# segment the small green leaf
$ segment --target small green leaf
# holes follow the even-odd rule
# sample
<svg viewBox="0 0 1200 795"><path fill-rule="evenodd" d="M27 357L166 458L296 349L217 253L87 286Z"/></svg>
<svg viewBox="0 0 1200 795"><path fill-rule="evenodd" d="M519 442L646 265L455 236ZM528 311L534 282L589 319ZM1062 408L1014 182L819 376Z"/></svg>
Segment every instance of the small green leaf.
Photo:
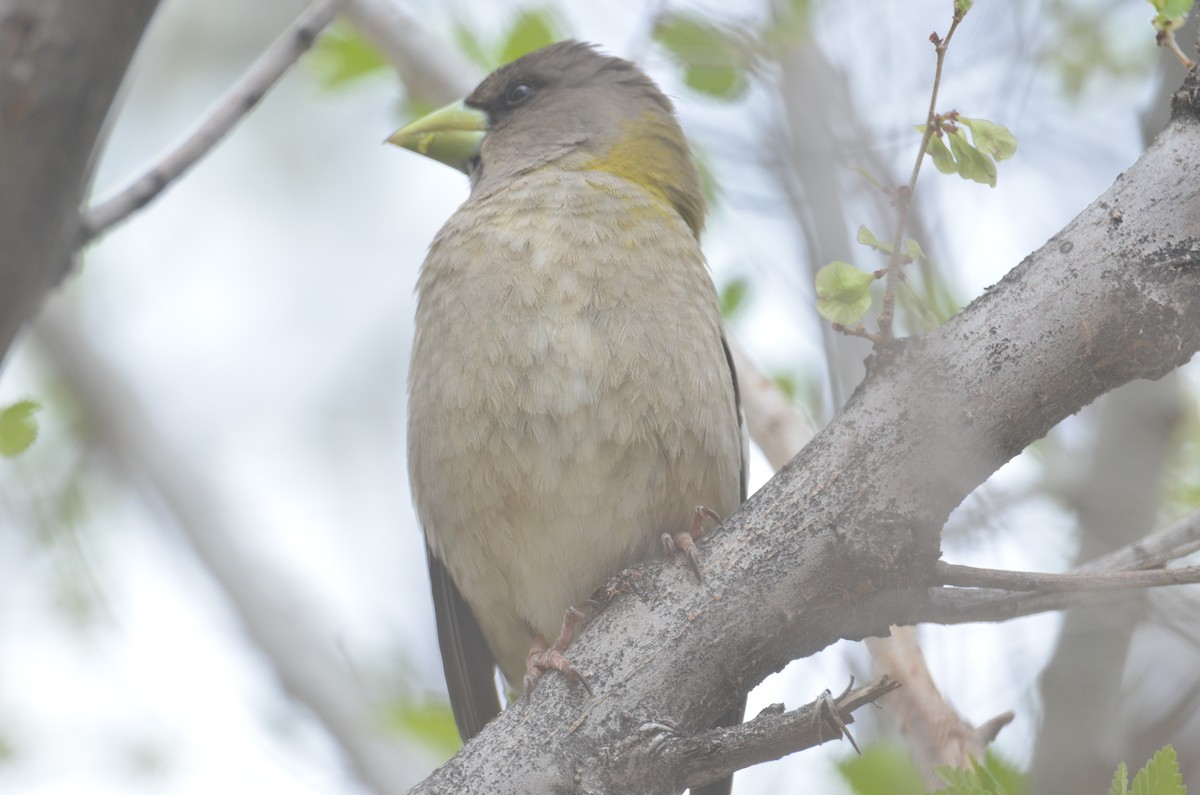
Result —
<svg viewBox="0 0 1200 795"><path fill-rule="evenodd" d="M893 249L891 244L879 241L872 231L864 225L860 225L856 238L857 242L864 245L891 255Z"/></svg>
<svg viewBox="0 0 1200 795"><path fill-rule="evenodd" d="M388 72L389 64L379 51L355 29L347 25L337 24L317 39L309 60L319 76L321 87L330 90L340 88L348 84L374 74Z"/></svg>
<svg viewBox="0 0 1200 795"><path fill-rule="evenodd" d="M917 241L911 238L905 240L905 252L910 259L914 261L921 260L926 260L927 258L921 247Z"/></svg>
<svg viewBox="0 0 1200 795"><path fill-rule="evenodd" d="M941 172L947 174L953 174L958 173L958 166L954 159L953 155L941 137L935 135L930 137L927 152L932 159L936 168ZM917 128L923 132L923 125Z"/></svg>
<svg viewBox="0 0 1200 795"><path fill-rule="evenodd" d="M734 100L742 96L747 88L747 82L742 71L729 64L694 64L686 67L684 74L685 84L697 92L721 100Z"/></svg>
<svg viewBox="0 0 1200 795"><path fill-rule="evenodd" d="M508 63L529 53L553 43L559 38L556 33L556 25L550 12L545 9L528 9L519 13L516 19L510 28L504 44L501 49L499 61L501 64Z"/></svg>
<svg viewBox="0 0 1200 795"><path fill-rule="evenodd" d="M38 425L34 415L40 408L39 404L32 400L21 400L0 411L0 456L11 458L20 454L30 447L38 436Z"/></svg>
<svg viewBox="0 0 1200 795"><path fill-rule="evenodd" d="M816 275L817 309L822 316L834 323L846 326L852 326L859 323L871 306L871 297L868 289L875 280L875 275L863 271L846 262L834 261L821 268Z"/></svg>
<svg viewBox="0 0 1200 795"><path fill-rule="evenodd" d="M746 279L738 277L731 280L725 285L720 294L720 316L727 321L733 317L743 306L749 290L749 283Z"/></svg>
<svg viewBox="0 0 1200 795"><path fill-rule="evenodd" d="M961 16L965 16L971 9L973 5L973 0L954 0L954 4L955 12Z"/></svg>
<svg viewBox="0 0 1200 795"><path fill-rule="evenodd" d="M994 187L996 183L996 170L995 163L971 144L962 129L958 129L948 135L950 148L958 165L958 172L964 179L968 179Z"/></svg>
<svg viewBox="0 0 1200 795"><path fill-rule="evenodd" d="M974 119L960 116L957 121L972 130L972 140L975 147L998 161L1004 160L1013 156L1017 149L1017 141L1014 135L1004 126L982 119Z"/></svg>
<svg viewBox="0 0 1200 795"><path fill-rule="evenodd" d="M1113 780L1111 785L1109 795L1128 795L1128 771L1125 763L1121 762L1118 766L1114 774Z"/></svg>
<svg viewBox="0 0 1200 795"><path fill-rule="evenodd" d="M1176 754L1172 746L1167 745L1156 753L1152 759L1135 775L1131 789L1132 795L1186 795L1186 788L1183 783Z"/></svg>

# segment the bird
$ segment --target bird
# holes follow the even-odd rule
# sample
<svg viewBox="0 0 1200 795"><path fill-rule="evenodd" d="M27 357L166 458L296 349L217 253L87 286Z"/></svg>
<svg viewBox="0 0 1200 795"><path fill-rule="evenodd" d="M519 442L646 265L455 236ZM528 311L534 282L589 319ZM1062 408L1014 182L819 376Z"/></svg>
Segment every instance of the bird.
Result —
<svg viewBox="0 0 1200 795"><path fill-rule="evenodd" d="M494 70L463 100L401 128L388 141L455 167L470 177L470 195L437 233L419 272L408 403L408 456L411 490L424 536L441 653L454 716L465 743L499 712L495 666L512 689L532 686L547 667L580 679L564 653L579 617L571 611L615 573L677 546L694 561L704 513L726 517L735 511L746 495L746 439L734 367L722 325L717 294L699 243L706 209L698 169L670 100L638 65L572 39L545 47ZM744 700L722 718L725 724L741 722ZM729 792L728 778L697 792Z"/></svg>

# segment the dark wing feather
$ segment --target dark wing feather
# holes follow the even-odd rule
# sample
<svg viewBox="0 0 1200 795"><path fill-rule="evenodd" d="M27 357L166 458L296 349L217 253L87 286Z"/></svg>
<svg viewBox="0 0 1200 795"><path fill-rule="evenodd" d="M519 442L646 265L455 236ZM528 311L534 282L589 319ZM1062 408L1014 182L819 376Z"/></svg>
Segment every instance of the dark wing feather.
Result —
<svg viewBox="0 0 1200 795"><path fill-rule="evenodd" d="M495 662L474 616L445 567L427 547L427 556L441 656L455 722L464 743L480 732L487 723L499 713L500 709L494 676Z"/></svg>
<svg viewBox="0 0 1200 795"><path fill-rule="evenodd" d="M722 334L722 345L732 379L736 413L742 442L740 478L741 500L746 501L748 487L748 438L741 405L740 394L734 362L727 340ZM691 795L729 795L732 787L732 776L731 776L693 790ZM740 702L724 713L717 724L721 726L735 726L743 721L747 699L743 697Z"/></svg>

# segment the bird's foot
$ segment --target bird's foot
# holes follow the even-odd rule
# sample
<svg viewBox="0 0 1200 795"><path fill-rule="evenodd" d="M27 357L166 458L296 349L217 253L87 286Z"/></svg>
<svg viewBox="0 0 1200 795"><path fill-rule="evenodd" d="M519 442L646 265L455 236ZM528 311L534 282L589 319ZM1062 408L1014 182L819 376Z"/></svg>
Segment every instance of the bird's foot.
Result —
<svg viewBox="0 0 1200 795"><path fill-rule="evenodd" d="M710 519L718 524L722 518L709 508L702 506L697 506L693 512L690 529L674 533L663 533L661 540L663 554L669 557L677 553L682 553L685 557L689 566L696 575L698 579L703 580L703 576L699 565L695 542L705 534L705 519Z"/></svg>
<svg viewBox="0 0 1200 795"><path fill-rule="evenodd" d="M587 680L564 655L568 646L573 642L577 626L587 617L584 612L573 606L567 609L559 635L553 645L548 647L544 636L540 633L536 635L531 649L527 656L524 680L524 695L527 699L542 676L549 670L556 670L566 677L571 684L581 684L590 696L594 695Z"/></svg>

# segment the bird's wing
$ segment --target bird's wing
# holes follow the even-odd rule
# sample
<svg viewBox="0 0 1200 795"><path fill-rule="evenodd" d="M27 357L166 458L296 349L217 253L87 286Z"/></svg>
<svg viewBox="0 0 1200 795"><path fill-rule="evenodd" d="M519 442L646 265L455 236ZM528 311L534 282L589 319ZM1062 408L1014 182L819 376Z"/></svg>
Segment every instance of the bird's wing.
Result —
<svg viewBox="0 0 1200 795"><path fill-rule="evenodd" d="M732 380L736 414L739 425L741 461L740 472L740 497L742 502L747 498L749 457L748 452L748 434L742 408L736 372L731 350L723 333L722 346ZM732 776L730 776L693 790L691 795L729 795L732 787ZM746 707L746 698L744 697L723 714L718 723L719 726L737 726L743 721Z"/></svg>
<svg viewBox="0 0 1200 795"><path fill-rule="evenodd" d="M500 709L495 682L495 662L473 613L445 568L427 547L427 556L441 656L455 722L464 743L480 732L487 723L499 713Z"/></svg>
<svg viewBox="0 0 1200 795"><path fill-rule="evenodd" d="M740 450L741 457L740 466L740 501L744 502L748 496L749 439L740 393L737 374L731 349L723 332L721 341L724 354L732 381L735 413L739 426Z"/></svg>

